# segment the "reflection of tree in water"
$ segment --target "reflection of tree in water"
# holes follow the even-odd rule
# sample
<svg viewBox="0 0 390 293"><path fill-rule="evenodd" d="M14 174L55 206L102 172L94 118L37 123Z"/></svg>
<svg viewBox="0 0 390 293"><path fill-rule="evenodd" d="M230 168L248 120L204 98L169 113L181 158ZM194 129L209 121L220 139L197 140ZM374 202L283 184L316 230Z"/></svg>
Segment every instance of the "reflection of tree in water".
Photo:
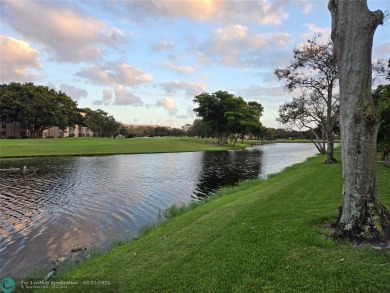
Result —
<svg viewBox="0 0 390 293"><path fill-rule="evenodd" d="M262 152L258 149L253 149L251 150L247 150L228 152L204 152L202 160L202 168L198 178L197 184L195 188L193 197L198 198L196 199L204 198L211 193L222 187L237 185L240 181L248 179L257 178L261 171L261 158Z"/></svg>

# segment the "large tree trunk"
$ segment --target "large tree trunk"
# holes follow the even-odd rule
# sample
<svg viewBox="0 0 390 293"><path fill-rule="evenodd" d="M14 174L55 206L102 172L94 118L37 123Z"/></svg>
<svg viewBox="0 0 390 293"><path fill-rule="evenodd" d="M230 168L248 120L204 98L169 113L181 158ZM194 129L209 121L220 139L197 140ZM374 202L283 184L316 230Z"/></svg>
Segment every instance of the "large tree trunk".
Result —
<svg viewBox="0 0 390 293"><path fill-rule="evenodd" d="M381 11L372 12L368 10L367 0L330 0L328 7L332 16L332 39L334 43L337 60L340 83L340 116L342 143L343 183L343 200L336 228L337 235L350 239L367 242L387 242L390 238L390 216L386 209L380 203L377 196L376 167L376 137L379 125L371 93L371 55L374 32L378 25L382 23L383 15Z"/></svg>

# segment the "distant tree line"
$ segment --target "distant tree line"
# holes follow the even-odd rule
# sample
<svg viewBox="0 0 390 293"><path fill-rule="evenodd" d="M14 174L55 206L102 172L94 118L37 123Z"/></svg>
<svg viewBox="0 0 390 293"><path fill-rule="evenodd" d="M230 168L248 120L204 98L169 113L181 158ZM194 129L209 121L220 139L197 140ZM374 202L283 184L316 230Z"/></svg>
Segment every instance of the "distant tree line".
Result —
<svg viewBox="0 0 390 293"><path fill-rule="evenodd" d="M181 129L176 128L172 128L161 126L154 127L150 126L140 126L132 128L130 128L125 125L121 125L119 132L119 134L123 136L124 137L130 138L139 137L152 137L175 136L186 136L187 132Z"/></svg>

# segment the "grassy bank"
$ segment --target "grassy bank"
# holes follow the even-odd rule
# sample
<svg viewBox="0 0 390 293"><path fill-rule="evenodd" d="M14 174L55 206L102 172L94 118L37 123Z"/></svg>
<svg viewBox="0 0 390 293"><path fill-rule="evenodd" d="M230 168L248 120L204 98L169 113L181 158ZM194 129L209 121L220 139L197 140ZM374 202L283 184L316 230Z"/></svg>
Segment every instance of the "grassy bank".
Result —
<svg viewBox="0 0 390 293"><path fill-rule="evenodd" d="M224 189L221 196L165 222L159 227L151 229L139 239L117 247L108 253L94 257L72 270L61 275L57 281L77 281L80 285L69 285L65 292L153 292L390 292L390 252L367 247L355 248L346 243L339 243L329 239L326 225L335 220L341 200L341 164L323 165L324 157L319 156L299 165L291 167L265 181L249 181L234 189ZM380 165L378 182L382 201L390 208L390 169ZM108 281L111 285L91 285L82 281ZM58 288L48 290L54 292L59 292Z"/></svg>
<svg viewBox="0 0 390 293"><path fill-rule="evenodd" d="M182 152L199 151L222 150L232 149L232 146L222 146L205 143L205 139L170 137L156 138L143 138L121 139L97 138L77 138L55 139L6 139L0 140L0 158L15 157L53 156L91 155L124 154L151 153L164 152ZM237 148L244 147L240 143Z"/></svg>

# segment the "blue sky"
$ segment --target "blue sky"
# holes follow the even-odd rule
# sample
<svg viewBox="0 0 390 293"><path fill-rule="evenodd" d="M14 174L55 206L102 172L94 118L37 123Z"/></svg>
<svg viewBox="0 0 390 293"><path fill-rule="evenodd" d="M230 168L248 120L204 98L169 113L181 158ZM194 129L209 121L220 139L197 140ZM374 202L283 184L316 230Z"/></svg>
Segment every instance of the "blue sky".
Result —
<svg viewBox="0 0 390 293"><path fill-rule="evenodd" d="M77 101L79 106L105 110L119 121L128 124L155 124L179 127L196 119L192 109L196 106L192 101L193 97L201 93L222 90L241 96L246 100L260 102L265 108L261 122L268 127L281 127L276 120L279 105L292 98L292 94L283 91L283 82L278 82L273 73L275 68L287 66L292 59L292 49L320 31L326 39L329 35L331 21L326 1L281 0L277 1L174 0L136 1L57 1L38 1L0 0L1 9L0 48L0 82L32 82L61 90ZM390 23L378 28L374 39L373 58L390 58ZM385 0L373 1L368 0L370 10L390 11L390 1Z"/></svg>

